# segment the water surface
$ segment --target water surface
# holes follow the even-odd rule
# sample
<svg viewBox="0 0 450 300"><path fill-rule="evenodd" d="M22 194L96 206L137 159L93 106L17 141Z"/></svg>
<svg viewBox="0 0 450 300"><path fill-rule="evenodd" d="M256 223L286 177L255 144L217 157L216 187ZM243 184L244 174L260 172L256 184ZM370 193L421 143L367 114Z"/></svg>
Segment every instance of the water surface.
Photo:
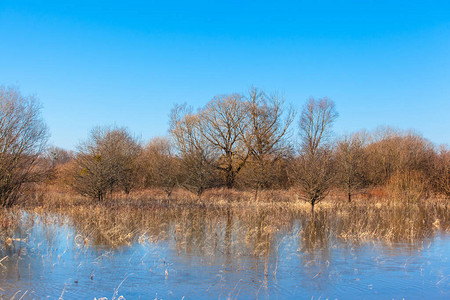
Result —
<svg viewBox="0 0 450 300"><path fill-rule="evenodd" d="M406 225L401 222L387 223L380 219L377 224L360 225L354 229L345 216L326 212L318 213L313 221L307 213L294 213L259 210L222 210L188 209L175 210L148 210L134 209L106 211L87 209L69 213L21 212L13 238L0 249L0 293L4 298L27 299L39 298L86 299L102 298L117 299L121 296L127 299L198 299L223 298L254 299L352 299L450 299L450 235L425 222L424 228L414 227L408 220L410 228L395 228ZM373 236L376 231L386 234L377 238ZM390 238L384 238L391 232L395 232Z"/></svg>

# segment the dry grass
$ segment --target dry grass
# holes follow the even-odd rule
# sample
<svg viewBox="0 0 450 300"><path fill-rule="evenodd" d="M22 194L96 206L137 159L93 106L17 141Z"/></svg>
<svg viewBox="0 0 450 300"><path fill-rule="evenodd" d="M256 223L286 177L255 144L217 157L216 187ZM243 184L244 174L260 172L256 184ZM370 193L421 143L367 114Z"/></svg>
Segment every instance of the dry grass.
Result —
<svg viewBox="0 0 450 300"><path fill-rule="evenodd" d="M386 198L355 197L355 201L348 204L345 195L334 193L316 207L315 217L311 218L309 204L299 200L293 191L269 191L261 193L256 202L253 193L222 189L208 191L200 199L182 190L175 191L171 199L167 199L164 192L157 190L136 191L128 195L118 193L110 200L99 203L63 191L47 190L45 195L38 197L39 201L23 203L23 207L7 211L3 210L0 216L0 237L4 244L13 236L18 217L21 209L41 216L49 214L67 218L78 234L77 238L80 245L118 247L139 243L151 243L168 239L175 239L177 250L185 252L199 251L203 254L228 253L235 255L265 255L278 246L280 233L298 235L300 242L299 247L312 249L327 247L334 242L341 242L345 243L378 240L393 242L414 243L430 237L441 231L450 232L450 220L449 201L445 199L434 199L420 200L413 203L402 201L390 201ZM49 223L56 218L43 218Z"/></svg>
<svg viewBox="0 0 450 300"><path fill-rule="evenodd" d="M51 187L48 187L37 191L25 201L20 203L21 207L25 207L32 208L36 207L69 209L74 206L87 205L98 205L108 207L121 207L125 206L130 207L152 207L157 206L174 208L176 207L228 208L232 207L236 208L241 207L246 208L251 207L268 208L279 207L284 208L309 209L309 204L299 200L298 196L294 190L277 190L259 191L257 201L253 191L241 191L225 189L212 189L207 191L200 197L181 188L175 190L169 199L164 191L157 189L137 190L128 194L122 193L115 193L107 199L101 202L80 196L72 192Z"/></svg>

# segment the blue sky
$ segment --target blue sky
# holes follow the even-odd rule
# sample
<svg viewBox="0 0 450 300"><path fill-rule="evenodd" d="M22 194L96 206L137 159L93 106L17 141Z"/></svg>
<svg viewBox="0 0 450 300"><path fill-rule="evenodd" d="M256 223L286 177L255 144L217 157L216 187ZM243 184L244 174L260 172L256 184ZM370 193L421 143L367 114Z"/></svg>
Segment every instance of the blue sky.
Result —
<svg viewBox="0 0 450 300"><path fill-rule="evenodd" d="M71 1L34 1L0 0L0 84L18 86L24 95L36 95L43 105L43 115L50 129L52 144L73 150L95 125L112 125L125 126L145 141L154 136L167 134L170 109L177 103L188 103L199 108L217 94L244 92L253 86L284 95L286 101L299 109L309 97L328 97L335 101L340 116L335 125L336 134L340 134L387 125L404 129L415 129L436 144L450 143L450 6L447 1L301 1Z"/></svg>

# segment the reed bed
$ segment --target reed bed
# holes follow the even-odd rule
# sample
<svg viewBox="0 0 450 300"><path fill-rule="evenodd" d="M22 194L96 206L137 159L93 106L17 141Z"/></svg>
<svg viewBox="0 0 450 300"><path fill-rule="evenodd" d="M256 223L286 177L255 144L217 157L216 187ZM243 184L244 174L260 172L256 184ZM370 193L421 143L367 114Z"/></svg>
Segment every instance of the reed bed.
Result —
<svg viewBox="0 0 450 300"><path fill-rule="evenodd" d="M65 192L50 192L32 202L23 202L20 207L0 211L0 253L10 253L0 256L0 272L5 272L1 263L20 255L20 243L26 242L36 222L46 234L47 243L52 248L52 237L65 225L74 230L73 243L77 253L83 254L90 249L107 250L98 259L113 250L140 245L149 249L159 242L169 243L179 254L202 256L202 263L214 263L217 258L231 262L238 267L241 261L253 260L264 269L264 281L266 285L269 277L276 281L280 246L289 247L301 260L306 271L310 270L312 281L327 270L330 249L337 247L356 247L368 243L379 242L399 250L422 249L426 241L438 235L450 233L449 200L436 198L411 202L405 201L393 201L384 197L368 197L362 194L349 204L345 195L332 194L317 206L313 216L310 210L310 206L296 197L293 191L273 191L261 193L255 201L253 193L224 190L211 190L201 198L195 197L181 190L175 192L171 200L158 190L150 190L116 195L109 201L97 202ZM159 267L166 270L165 279L170 275L164 261ZM53 255L51 250L45 255Z"/></svg>
<svg viewBox="0 0 450 300"><path fill-rule="evenodd" d="M0 216L0 236L3 246L13 241L21 211L41 216L56 215L66 219L78 234L78 243L95 247L122 247L137 243L154 243L162 240L173 241L178 251L207 254L254 255L259 256L268 254L278 246L282 236L290 235L298 238L299 248L320 248L327 247L334 243L358 243L378 240L393 243L418 243L437 234L450 232L450 220L449 201L445 199L430 199L412 202L398 201L390 201L386 198L372 198L360 196L350 203L343 197L337 193L331 195L317 206L314 216L311 215L309 204L299 200L293 191L269 191L260 193L259 199L254 199L254 193L221 189L209 191L199 198L182 190L176 190L169 200L163 192L156 190L140 191L129 194L116 194L110 201L96 202L65 192L49 192L39 201L23 203L22 207L11 210L3 210ZM54 218L44 218L46 222L55 222Z"/></svg>

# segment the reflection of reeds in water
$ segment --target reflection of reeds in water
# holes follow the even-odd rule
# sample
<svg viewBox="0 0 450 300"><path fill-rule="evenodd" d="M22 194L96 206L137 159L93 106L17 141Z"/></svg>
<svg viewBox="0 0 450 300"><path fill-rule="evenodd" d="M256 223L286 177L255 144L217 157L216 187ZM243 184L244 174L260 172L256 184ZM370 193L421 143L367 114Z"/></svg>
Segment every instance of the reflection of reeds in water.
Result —
<svg viewBox="0 0 450 300"><path fill-rule="evenodd" d="M11 247L16 242L22 241L28 236L29 232L28 232L31 227L34 220L30 219L25 219L25 224L23 221L21 210L17 208L13 208L9 209L0 209L0 251L4 246Z"/></svg>
<svg viewBox="0 0 450 300"><path fill-rule="evenodd" d="M220 275L244 271L251 278L241 284L255 283L258 294L277 285L277 279L281 284L286 276L286 265L293 265L287 270L302 274L301 286L312 286L314 291L325 291L328 286L341 282L335 249L352 252L360 245L379 240L383 245L392 246L394 254L423 248L423 242L441 232L450 232L449 201L443 200L404 202L382 200L356 200L350 203L336 199L327 199L317 207L313 218L309 206L274 194L271 201L252 202L238 197L246 197L230 191L230 194L208 195L201 199L174 200L168 201L164 197L146 200L142 197L130 199L122 198L107 203L92 203L84 199L65 196L46 201L42 205L3 210L0 219L0 276L19 270L18 266L12 266L11 262L17 262L21 253L19 240L28 240L30 245L40 245L31 228L38 228L45 241L37 253L41 253L43 263L60 263L64 260L66 248L53 242L67 234L68 245L75 245L68 250L80 264L93 253L87 272L74 271L74 280L83 275L86 281L95 281L102 275L100 266L104 260L123 253L112 250L130 246L138 247L132 251L145 270L162 280L171 281L186 262L189 270L190 262L212 266L220 266L218 271ZM238 284L231 286L224 284L224 288L231 298L240 292ZM166 255L161 249L179 253L179 259L174 259L171 254ZM145 262L145 258L156 252L156 258ZM435 283L442 286L446 279L439 278ZM114 281L115 293L121 285ZM156 249L157 244L163 244L162 248ZM378 264L378 258L374 258L374 264ZM141 259L141 250L145 250ZM89 251L93 248L100 251Z"/></svg>
<svg viewBox="0 0 450 300"><path fill-rule="evenodd" d="M192 199L179 203L160 200L143 203L142 199L126 202L122 199L112 203L92 204L78 200L67 200L65 205L61 200L52 205L48 201L46 207L35 207L29 209L42 215L44 211L67 217L77 234L75 243L86 245L109 247L117 247L140 243L152 243L160 241L172 241L178 251L201 255L220 255L234 257L242 255L265 256L278 247L280 239L286 235L298 235L301 250L323 249L336 242L356 242L376 240L411 243L433 236L438 230L450 231L450 217L448 201L444 200L426 201L411 203L361 200L350 203L333 200L326 201L319 206L312 219L307 206L284 201L274 201L267 203L247 203L247 209L243 203L236 200L236 195L229 195L233 201L225 201L221 199L209 205L196 202ZM4 242L13 235L14 218L18 214L16 210L10 213L2 212L0 234ZM46 221L51 222L51 218Z"/></svg>

